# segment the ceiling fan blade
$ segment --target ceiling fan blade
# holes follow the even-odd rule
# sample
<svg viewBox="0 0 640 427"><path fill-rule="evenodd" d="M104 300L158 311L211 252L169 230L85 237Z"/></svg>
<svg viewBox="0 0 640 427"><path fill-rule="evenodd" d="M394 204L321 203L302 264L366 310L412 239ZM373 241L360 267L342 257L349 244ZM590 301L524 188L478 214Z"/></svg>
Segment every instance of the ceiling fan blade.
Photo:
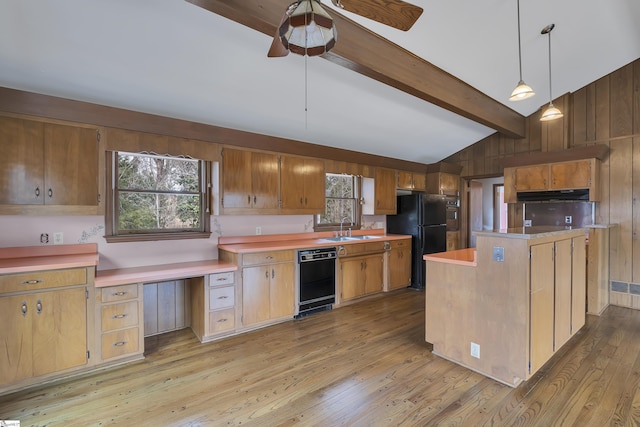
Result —
<svg viewBox="0 0 640 427"><path fill-rule="evenodd" d="M289 51L283 44L279 32L280 26L284 23L288 16L286 11L283 16L279 25L277 26L275 34L267 55L269 57L283 57L288 55Z"/></svg>
<svg viewBox="0 0 640 427"><path fill-rule="evenodd" d="M423 12L422 8L411 4L401 0L331 0L335 5L345 10L362 16L401 30L406 31L410 29Z"/></svg>

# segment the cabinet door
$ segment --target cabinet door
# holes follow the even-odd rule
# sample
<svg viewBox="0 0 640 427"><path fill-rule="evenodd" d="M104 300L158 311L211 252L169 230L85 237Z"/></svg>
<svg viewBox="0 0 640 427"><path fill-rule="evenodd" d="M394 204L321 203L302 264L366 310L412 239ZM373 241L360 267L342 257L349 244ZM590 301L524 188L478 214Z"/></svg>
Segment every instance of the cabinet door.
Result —
<svg viewBox="0 0 640 427"><path fill-rule="evenodd" d="M87 206L98 205L98 148L97 131L93 129L51 124L45 124L45 133L44 155L45 161L45 192L44 196L45 204L56 205L82 205Z"/></svg>
<svg viewBox="0 0 640 427"><path fill-rule="evenodd" d="M543 165L536 165L516 168L515 173L515 187L517 191L522 191L545 190L549 188L549 167L548 163Z"/></svg>
<svg viewBox="0 0 640 427"><path fill-rule="evenodd" d="M354 258L342 259L339 261L340 265L340 284L341 300L345 301L362 296L364 293L364 258L360 257L356 257Z"/></svg>
<svg viewBox="0 0 640 427"><path fill-rule="evenodd" d="M33 321L33 374L37 376L86 364L87 338L87 315L86 308L87 304L85 288L74 288L63 290L39 293L32 296L35 300L34 307L30 311Z"/></svg>
<svg viewBox="0 0 640 427"><path fill-rule="evenodd" d="M243 325L249 325L268 320L270 316L270 277L271 271L270 266L259 266L255 267L243 268L242 272L243 276L243 293L242 298L243 308Z"/></svg>
<svg viewBox="0 0 640 427"><path fill-rule="evenodd" d="M571 336L571 323L572 281L572 239L567 239L555 242L555 294L554 303L555 307L554 340L554 351L558 350L561 346L565 344Z"/></svg>
<svg viewBox="0 0 640 427"><path fill-rule="evenodd" d="M586 264L584 260L586 259L586 251L585 238L582 236L573 238L572 265L572 291L571 314L572 318L571 325L571 335L575 334L585 323L586 311Z"/></svg>
<svg viewBox="0 0 640 427"><path fill-rule="evenodd" d="M418 191L426 191L426 176L425 174L413 173L412 177L413 185L413 190Z"/></svg>
<svg viewBox="0 0 640 427"><path fill-rule="evenodd" d="M44 123L5 117L0 117L0 204L43 204L45 191L44 178L44 151L43 147L44 135Z"/></svg>
<svg viewBox="0 0 640 427"><path fill-rule="evenodd" d="M252 181L251 162L251 152L241 150L225 149L223 153L223 204L224 208L248 208L252 206L252 202L251 185Z"/></svg>
<svg viewBox="0 0 640 427"><path fill-rule="evenodd" d="M251 154L252 190L253 198L252 200L254 209L278 209L279 185L279 167L277 155L255 152Z"/></svg>
<svg viewBox="0 0 640 427"><path fill-rule="evenodd" d="M402 171L398 171L397 174L397 183L396 187L399 189L403 189L412 190L413 188L413 175L409 172Z"/></svg>
<svg viewBox="0 0 640 427"><path fill-rule="evenodd" d="M446 250L449 251L454 251L459 249L459 242L458 244L459 236L459 232L457 231L447 231L446 234Z"/></svg>
<svg viewBox="0 0 640 427"><path fill-rule="evenodd" d="M0 343L0 385L9 383L32 376L32 316L30 311L36 311L26 296L18 295L19 296L0 297ZM24 316L22 310L26 310Z"/></svg>
<svg viewBox="0 0 640 427"><path fill-rule="evenodd" d="M302 209L304 206L305 188L304 175L304 159L300 158L285 156L281 156L281 196L283 209Z"/></svg>
<svg viewBox="0 0 640 427"><path fill-rule="evenodd" d="M364 294L370 294L380 292L383 290L383 283L384 259L382 254L378 255L367 256L364 260L364 270L365 274L364 285Z"/></svg>
<svg viewBox="0 0 640 427"><path fill-rule="evenodd" d="M553 253L555 244L551 243L530 246L531 255L530 268L530 372L535 372L553 355L554 333L554 260Z"/></svg>
<svg viewBox="0 0 640 427"><path fill-rule="evenodd" d="M440 194L453 195L459 195L459 176L453 174L445 173L440 173Z"/></svg>
<svg viewBox="0 0 640 427"><path fill-rule="evenodd" d="M304 207L307 209L311 209L319 213L323 213L325 208L325 174L324 163L322 160L310 159L305 159L305 169L304 184L305 192Z"/></svg>
<svg viewBox="0 0 640 427"><path fill-rule="evenodd" d="M551 172L551 189L566 189L589 188L591 185L591 161L589 160L571 162L551 164L550 168Z"/></svg>
<svg viewBox="0 0 640 427"><path fill-rule="evenodd" d="M402 248L394 248L389 253L389 290L407 287L411 285L411 251L410 246Z"/></svg>
<svg viewBox="0 0 640 427"><path fill-rule="evenodd" d="M269 266L271 272L270 299L270 319L278 318L288 316L293 316L295 307L294 270L294 264L290 263L284 264L276 264Z"/></svg>
<svg viewBox="0 0 640 427"><path fill-rule="evenodd" d="M393 170L382 168L376 168L375 177L375 214L396 214L396 190L395 186L396 180L396 172Z"/></svg>

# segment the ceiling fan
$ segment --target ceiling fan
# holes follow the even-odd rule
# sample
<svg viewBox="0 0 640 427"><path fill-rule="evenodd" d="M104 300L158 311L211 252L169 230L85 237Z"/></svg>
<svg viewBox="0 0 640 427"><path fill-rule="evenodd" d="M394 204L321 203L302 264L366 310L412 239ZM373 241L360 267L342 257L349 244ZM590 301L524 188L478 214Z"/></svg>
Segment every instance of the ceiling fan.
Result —
<svg viewBox="0 0 640 427"><path fill-rule="evenodd" d="M362 16L403 31L406 31L410 29L423 12L422 8L406 2L402 0L331 0L333 4L339 8ZM273 41L268 52L268 57L280 57L288 55L290 50L286 45L287 43L284 37L284 30L281 29L283 25L288 19L302 0L297 0L290 5L285 11L276 31ZM314 0L319 4L321 0Z"/></svg>

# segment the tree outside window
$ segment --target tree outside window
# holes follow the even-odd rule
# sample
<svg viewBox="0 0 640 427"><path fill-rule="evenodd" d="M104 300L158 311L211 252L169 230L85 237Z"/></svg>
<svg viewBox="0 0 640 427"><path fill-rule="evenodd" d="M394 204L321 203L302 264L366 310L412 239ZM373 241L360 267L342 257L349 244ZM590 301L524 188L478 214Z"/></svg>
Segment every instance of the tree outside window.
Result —
<svg viewBox="0 0 640 427"><path fill-rule="evenodd" d="M339 226L343 218L349 218L344 222L348 222L352 228L359 227L359 197L358 178L352 175L336 174L327 173L325 180L325 213L317 215L316 222L316 229L323 228L330 228Z"/></svg>

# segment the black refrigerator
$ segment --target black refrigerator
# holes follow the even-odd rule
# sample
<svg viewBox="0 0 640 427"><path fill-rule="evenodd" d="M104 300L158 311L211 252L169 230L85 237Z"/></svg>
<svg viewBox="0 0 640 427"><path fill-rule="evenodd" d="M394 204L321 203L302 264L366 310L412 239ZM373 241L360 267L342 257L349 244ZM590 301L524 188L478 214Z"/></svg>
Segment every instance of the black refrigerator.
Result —
<svg viewBox="0 0 640 427"><path fill-rule="evenodd" d="M412 236L412 283L410 287L419 290L423 290L425 286L425 263L422 255L446 251L446 196L420 193L412 193L414 194L397 196L397 215L387 215L387 232L394 234L404 234Z"/></svg>

